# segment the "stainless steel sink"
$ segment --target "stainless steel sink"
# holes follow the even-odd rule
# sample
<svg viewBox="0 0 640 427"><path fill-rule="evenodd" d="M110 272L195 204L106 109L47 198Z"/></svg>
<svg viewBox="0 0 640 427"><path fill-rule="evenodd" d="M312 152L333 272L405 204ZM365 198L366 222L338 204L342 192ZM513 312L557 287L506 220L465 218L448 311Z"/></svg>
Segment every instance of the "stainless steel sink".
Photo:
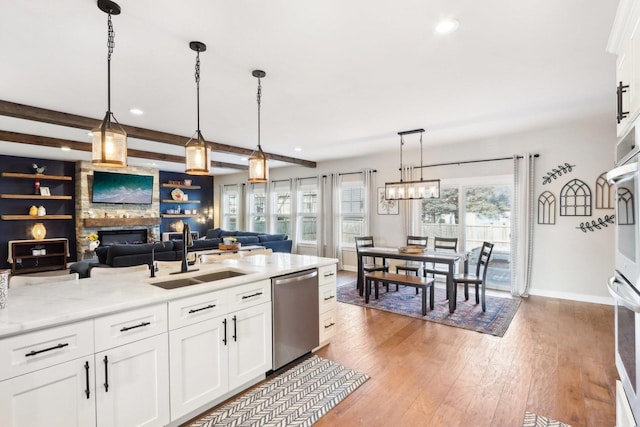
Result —
<svg viewBox="0 0 640 427"><path fill-rule="evenodd" d="M194 278L179 278L160 282L150 283L155 286L160 287L164 289L174 289L203 283L203 282Z"/></svg>
<svg viewBox="0 0 640 427"><path fill-rule="evenodd" d="M194 278L203 282L208 282L225 279L240 276L245 275L245 273L234 271L229 270L225 271L221 271L208 273L195 276Z"/></svg>
<svg viewBox="0 0 640 427"><path fill-rule="evenodd" d="M153 283L150 284L165 289L173 289L220 280L246 275L245 273L229 270L225 270L223 271L213 272L202 274L192 277L175 278Z"/></svg>

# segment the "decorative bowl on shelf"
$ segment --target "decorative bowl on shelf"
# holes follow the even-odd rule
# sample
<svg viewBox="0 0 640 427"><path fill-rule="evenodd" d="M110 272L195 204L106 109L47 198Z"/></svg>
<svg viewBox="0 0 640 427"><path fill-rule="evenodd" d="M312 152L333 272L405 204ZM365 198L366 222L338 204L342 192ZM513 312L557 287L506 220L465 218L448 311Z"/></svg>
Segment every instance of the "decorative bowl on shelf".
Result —
<svg viewBox="0 0 640 427"><path fill-rule="evenodd" d="M410 246L405 246L398 248L399 252L403 253L412 254L418 254L423 253L427 250L425 247L421 246L413 245L408 245Z"/></svg>
<svg viewBox="0 0 640 427"><path fill-rule="evenodd" d="M184 194L184 193L181 189L177 188L171 191L171 195L172 199L177 201L182 200L183 200Z"/></svg>

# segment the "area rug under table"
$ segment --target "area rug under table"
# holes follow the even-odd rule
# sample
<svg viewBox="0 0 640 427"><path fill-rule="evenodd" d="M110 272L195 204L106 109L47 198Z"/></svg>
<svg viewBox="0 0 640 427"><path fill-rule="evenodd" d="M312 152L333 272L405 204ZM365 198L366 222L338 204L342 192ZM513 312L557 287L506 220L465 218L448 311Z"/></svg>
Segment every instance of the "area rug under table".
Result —
<svg viewBox="0 0 640 427"><path fill-rule="evenodd" d="M380 287L379 300L375 300L372 293L369 304L365 304L364 297L359 296L354 282L337 287L337 301L382 310L443 324L498 336L504 336L520 304L520 298L505 298L486 296L486 312L482 312L481 304L476 304L474 290L470 288L468 301L464 300L463 292L459 290L455 313L449 313L449 305L444 288L435 287L435 302L433 311L428 308L426 317L422 315L421 304L421 294L416 295L414 287L400 286L399 291L395 292L395 285L390 285L388 295L382 286Z"/></svg>
<svg viewBox="0 0 640 427"><path fill-rule="evenodd" d="M241 426L311 426L348 395L370 378L366 375L345 367L332 361L315 356L313 356L233 401L192 423L189 427Z"/></svg>
<svg viewBox="0 0 640 427"><path fill-rule="evenodd" d="M570 425L542 416L529 412L525 412L525 415L522 427L571 427Z"/></svg>

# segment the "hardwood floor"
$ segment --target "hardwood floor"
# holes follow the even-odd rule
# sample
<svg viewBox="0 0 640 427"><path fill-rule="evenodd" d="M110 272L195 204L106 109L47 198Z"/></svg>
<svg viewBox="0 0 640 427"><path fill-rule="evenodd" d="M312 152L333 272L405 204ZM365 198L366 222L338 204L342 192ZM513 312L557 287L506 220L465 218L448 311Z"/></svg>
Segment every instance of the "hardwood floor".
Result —
<svg viewBox="0 0 640 427"><path fill-rule="evenodd" d="M321 419L316 425L323 426L520 426L526 410L576 426L615 426L615 383L617 373L614 362L614 311L612 306L584 303L533 296L522 300L518 312L503 338L338 302L338 332L332 343L320 350L317 354L368 374L371 378ZM354 281L355 273L339 272L338 284Z"/></svg>

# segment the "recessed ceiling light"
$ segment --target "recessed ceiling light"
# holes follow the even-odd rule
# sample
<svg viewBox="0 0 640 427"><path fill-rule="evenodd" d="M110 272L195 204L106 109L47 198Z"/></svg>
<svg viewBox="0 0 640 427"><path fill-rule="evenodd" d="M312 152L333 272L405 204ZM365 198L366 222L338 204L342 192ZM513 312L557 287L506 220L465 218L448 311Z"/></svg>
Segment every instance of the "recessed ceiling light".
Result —
<svg viewBox="0 0 640 427"><path fill-rule="evenodd" d="M248 158L242 157L244 158L240 158L240 161L244 162L248 161Z"/></svg>
<svg viewBox="0 0 640 427"><path fill-rule="evenodd" d="M459 22L454 19L441 20L435 27L433 31L437 34L446 34L451 33L457 30L459 26Z"/></svg>
<svg viewBox="0 0 640 427"><path fill-rule="evenodd" d="M142 115L143 113L143 111L141 109L137 108L132 108L129 110L131 114L138 115Z"/></svg>
<svg viewBox="0 0 640 427"><path fill-rule="evenodd" d="M63 146L59 148L63 151L71 151L71 148L66 146Z"/></svg>
<svg viewBox="0 0 640 427"><path fill-rule="evenodd" d="M302 148L300 147L296 147L295 146L294 151L299 152L303 151L302 150Z"/></svg>

